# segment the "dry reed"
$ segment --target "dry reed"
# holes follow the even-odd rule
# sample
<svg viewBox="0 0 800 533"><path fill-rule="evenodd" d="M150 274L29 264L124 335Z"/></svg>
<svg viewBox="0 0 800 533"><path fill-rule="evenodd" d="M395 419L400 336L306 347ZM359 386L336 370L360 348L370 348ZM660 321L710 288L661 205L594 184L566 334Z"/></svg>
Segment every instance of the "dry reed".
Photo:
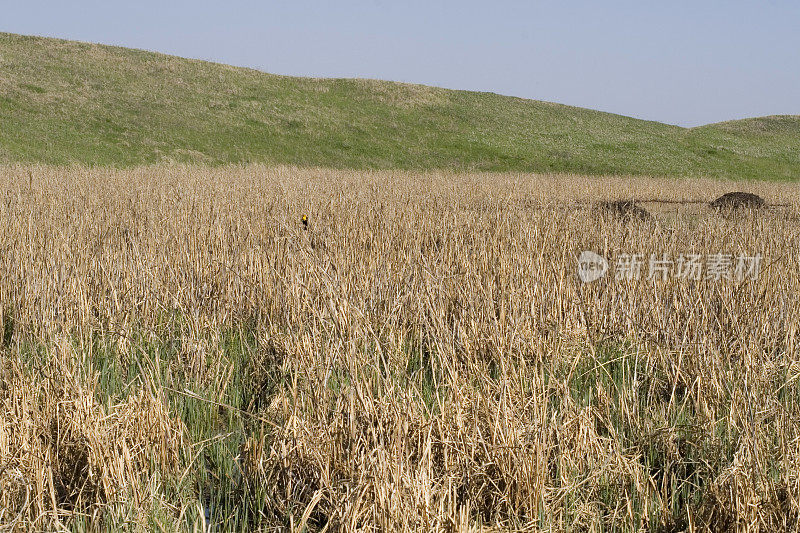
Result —
<svg viewBox="0 0 800 533"><path fill-rule="evenodd" d="M700 204L732 188L720 181L479 174L360 172L247 166L226 168L156 167L125 170L7 166L0 174L0 302L2 306L0 376L0 528L12 530L149 528L455 530L778 530L792 527L800 517L800 407L798 336L800 320L800 194L793 184L750 184L749 189L783 208L734 218L721 217ZM578 280L576 257L585 249L613 258L625 254L762 254L762 270L755 280L615 279L610 275L588 285ZM698 201L653 211L654 220L600 221L590 215L593 201L618 199Z"/></svg>

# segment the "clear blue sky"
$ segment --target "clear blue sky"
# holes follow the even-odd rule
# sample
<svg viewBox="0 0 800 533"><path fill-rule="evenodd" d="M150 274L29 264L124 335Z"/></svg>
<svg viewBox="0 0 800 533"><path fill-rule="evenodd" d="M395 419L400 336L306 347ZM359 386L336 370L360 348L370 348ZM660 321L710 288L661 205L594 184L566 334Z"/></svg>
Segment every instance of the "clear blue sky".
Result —
<svg viewBox="0 0 800 533"><path fill-rule="evenodd" d="M4 0L0 6L0 31L50 36L126 46L256 68L273 73L325 77L367 77L492 92L558 102L686 126L766 114L800 114L800 0L708 1L527 1L347 0L320 2L302 0L217 2L172 0L104 1L76 1Z"/></svg>

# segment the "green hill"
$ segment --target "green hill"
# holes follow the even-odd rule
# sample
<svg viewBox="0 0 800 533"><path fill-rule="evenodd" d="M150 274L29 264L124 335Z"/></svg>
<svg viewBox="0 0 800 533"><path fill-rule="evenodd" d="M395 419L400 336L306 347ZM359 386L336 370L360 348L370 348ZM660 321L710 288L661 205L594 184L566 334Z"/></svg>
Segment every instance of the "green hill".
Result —
<svg viewBox="0 0 800 533"><path fill-rule="evenodd" d="M270 163L347 168L455 169L505 171L549 171L600 174L640 174L674 176L708 176L753 179L800 180L800 117L765 117L688 129L585 109L498 95L371 80L299 78L273 75L253 70L117 47L0 33L0 162L29 162L125 166L170 161L216 164L257 161Z"/></svg>

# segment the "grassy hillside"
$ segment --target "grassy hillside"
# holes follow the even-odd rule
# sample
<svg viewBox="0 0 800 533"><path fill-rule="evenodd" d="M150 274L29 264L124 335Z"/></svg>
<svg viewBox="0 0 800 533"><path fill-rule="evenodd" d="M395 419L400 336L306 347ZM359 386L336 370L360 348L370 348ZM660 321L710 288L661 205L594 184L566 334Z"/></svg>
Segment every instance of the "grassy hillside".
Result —
<svg viewBox="0 0 800 533"><path fill-rule="evenodd" d="M457 169L507 171L552 171L594 174L641 174L675 176L704 176L755 179L800 179L800 117L769 117L687 129L574 107L496 95L370 80L318 79L277 76L252 70L116 47L0 33L0 162L76 163L122 166L169 161L209 163L250 162L282 163L343 168Z"/></svg>

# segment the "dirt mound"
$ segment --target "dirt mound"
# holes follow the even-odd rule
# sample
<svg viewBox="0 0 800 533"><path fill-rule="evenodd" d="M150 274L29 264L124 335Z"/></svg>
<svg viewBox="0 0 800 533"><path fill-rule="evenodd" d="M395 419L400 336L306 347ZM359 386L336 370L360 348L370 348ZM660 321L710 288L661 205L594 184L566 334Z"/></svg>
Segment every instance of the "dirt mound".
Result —
<svg viewBox="0 0 800 533"><path fill-rule="evenodd" d="M615 200L613 201L602 201L595 204L595 211L602 215L609 215L622 220L651 220L652 216L647 210L639 205L635 201L627 200Z"/></svg>
<svg viewBox="0 0 800 533"><path fill-rule="evenodd" d="M710 207L717 209L758 209L767 207L765 200L756 194L744 192L731 192L723 195L709 203Z"/></svg>

